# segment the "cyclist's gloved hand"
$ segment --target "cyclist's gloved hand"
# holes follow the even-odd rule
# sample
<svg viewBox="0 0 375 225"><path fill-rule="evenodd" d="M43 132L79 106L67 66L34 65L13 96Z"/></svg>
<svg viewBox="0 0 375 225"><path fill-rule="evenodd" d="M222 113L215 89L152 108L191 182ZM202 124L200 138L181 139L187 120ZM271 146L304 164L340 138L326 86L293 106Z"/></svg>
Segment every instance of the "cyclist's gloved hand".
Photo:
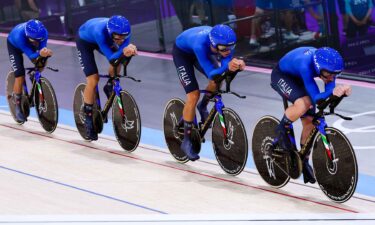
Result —
<svg viewBox="0 0 375 225"><path fill-rule="evenodd" d="M238 70L242 71L243 70L244 70L246 65L245 64L243 60L235 58L233 58L228 64L228 70L232 72L234 72Z"/></svg>
<svg viewBox="0 0 375 225"><path fill-rule="evenodd" d="M333 91L333 95L338 96L336 97L340 97L344 95L348 96L352 93L352 89L350 85L338 85L340 86L336 86Z"/></svg>
<svg viewBox="0 0 375 225"><path fill-rule="evenodd" d="M39 51L39 54L40 56L46 58L44 57L49 57L53 55L53 51L52 50L45 47L43 48Z"/></svg>
<svg viewBox="0 0 375 225"><path fill-rule="evenodd" d="M131 44L130 44L123 49L123 53L126 57L130 57L136 55L137 55L137 49L135 45Z"/></svg>

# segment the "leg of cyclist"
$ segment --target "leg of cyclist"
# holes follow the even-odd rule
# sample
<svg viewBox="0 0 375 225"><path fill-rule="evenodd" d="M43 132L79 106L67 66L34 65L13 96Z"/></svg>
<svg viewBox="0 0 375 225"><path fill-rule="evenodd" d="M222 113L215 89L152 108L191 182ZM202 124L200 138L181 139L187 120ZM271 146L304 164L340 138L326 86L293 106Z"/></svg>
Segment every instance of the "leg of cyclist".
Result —
<svg viewBox="0 0 375 225"><path fill-rule="evenodd" d="M309 134L310 134L314 127L313 122L312 124L313 118L308 111L305 116L301 117L301 120L303 127L301 138L300 142L302 147L305 144ZM304 179L304 183L310 182L312 184L316 182L316 180L314 176L313 170L309 163L309 160L310 152L308 152L303 160L303 171L302 169ZM311 110L312 114L315 110Z"/></svg>
<svg viewBox="0 0 375 225"><path fill-rule="evenodd" d="M113 83L111 79L109 79L105 85L104 84L103 90L107 97L108 99L111 94L113 90ZM111 64L108 70L108 74L112 77L114 77L115 71L114 72L114 68ZM117 73L118 75L121 71L122 66L118 66L117 69Z"/></svg>
<svg viewBox="0 0 375 225"><path fill-rule="evenodd" d="M273 70L271 74L271 87L276 91L285 99L293 103L286 109L282 119L281 120L279 125L276 129L279 144L281 148L288 150L293 147L288 136L289 131L291 124L305 114L311 105L311 102L306 91L304 87L303 81L297 78L289 76L288 74L285 74L280 71L279 66L276 66Z"/></svg>
<svg viewBox="0 0 375 225"><path fill-rule="evenodd" d="M185 90L186 94L186 102L183 110L184 130L184 139L181 145L181 150L185 152L189 159L193 161L199 159L199 155L194 151L191 139L191 134L194 120L195 116L195 109L200 96L198 83L195 77L194 68L193 63L194 65L195 57L186 53L181 50L175 45L173 49L173 58L177 71L180 81Z"/></svg>
<svg viewBox="0 0 375 225"><path fill-rule="evenodd" d="M12 94L13 101L15 105L15 115L17 122L21 123L26 121L26 118L24 114L21 109L21 101L22 95L23 85L25 78L25 71L23 61L22 51L13 46L9 41L7 41L7 45L8 49L10 62L15 75L15 82L13 88L13 96Z"/></svg>
<svg viewBox="0 0 375 225"><path fill-rule="evenodd" d="M98 136L94 129L93 118L93 106L95 99L94 100L95 93L95 89L98 83L99 79L98 70L95 61L94 50L98 48L97 45L92 44L85 41L77 37L76 45L77 43L78 54L79 60L86 76L87 83L84 92L84 103L85 123L86 133L87 139L92 140L97 140Z"/></svg>
<svg viewBox="0 0 375 225"><path fill-rule="evenodd" d="M205 93L202 99L197 106L198 111L200 114L202 123L204 123L208 117L209 113L207 109L207 106L209 102L212 97L212 94L208 93ZM218 87L218 86L215 81L211 80L209 80L209 82L206 88L207 91L212 92L216 91Z"/></svg>
<svg viewBox="0 0 375 225"><path fill-rule="evenodd" d="M279 125L276 130L280 141L281 141L282 145L281 146L286 149L291 149L292 147L287 134L291 124L305 114L309 108L311 104L308 96L304 96L297 99L293 102L293 105L290 105L286 110L282 119L281 120Z"/></svg>
<svg viewBox="0 0 375 225"><path fill-rule="evenodd" d="M95 93L95 89L98 83L99 79L99 78L98 74L91 74L93 75L89 75L86 79L87 83L84 92L84 104L85 120L86 134L89 140L97 140L98 136L96 132L95 131L93 121L93 106L95 99L94 100Z"/></svg>
<svg viewBox="0 0 375 225"><path fill-rule="evenodd" d="M197 106L197 108L201 118L201 122L204 123L206 120L209 114L208 109L207 111L207 106L209 102L212 97L212 94L208 93L205 93L202 98L202 99ZM218 86L215 81L211 80L210 79L206 88L207 91L212 92L216 91L218 88ZM204 70L203 69L198 62L199 61L195 61L194 64L195 68L203 74L205 74ZM217 67L219 67L220 66L216 58L214 57L209 57L211 58L211 62Z"/></svg>

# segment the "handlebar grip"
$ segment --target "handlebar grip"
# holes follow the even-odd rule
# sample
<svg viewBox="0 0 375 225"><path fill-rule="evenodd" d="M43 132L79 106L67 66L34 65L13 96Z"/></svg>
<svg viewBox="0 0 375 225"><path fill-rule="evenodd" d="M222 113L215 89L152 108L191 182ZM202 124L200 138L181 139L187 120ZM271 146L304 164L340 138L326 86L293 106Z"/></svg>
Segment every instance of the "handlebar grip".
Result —
<svg viewBox="0 0 375 225"><path fill-rule="evenodd" d="M110 63L113 67L116 67L120 65L118 64L124 63L124 66L127 66L129 63L132 57L133 56L129 57L124 56L126 55L121 55L119 58L111 60Z"/></svg>
<svg viewBox="0 0 375 225"><path fill-rule="evenodd" d="M317 107L319 110L323 110L329 106L331 110L337 106L345 96L346 97L348 96L344 95L340 97L333 95L332 95L325 99L321 99L317 101Z"/></svg>
<svg viewBox="0 0 375 225"><path fill-rule="evenodd" d="M35 67L40 68L46 67L45 66L47 61L51 56L44 57L40 56L38 57L37 57L33 63L34 63Z"/></svg>

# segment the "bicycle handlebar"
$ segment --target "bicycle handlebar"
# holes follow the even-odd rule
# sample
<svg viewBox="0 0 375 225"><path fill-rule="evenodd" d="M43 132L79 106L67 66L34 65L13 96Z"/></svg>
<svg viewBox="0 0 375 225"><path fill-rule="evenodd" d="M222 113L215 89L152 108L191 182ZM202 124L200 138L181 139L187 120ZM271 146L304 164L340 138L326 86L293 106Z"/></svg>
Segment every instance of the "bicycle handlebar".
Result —
<svg viewBox="0 0 375 225"><path fill-rule="evenodd" d="M125 55L121 55L118 59L112 60L111 59L110 63L114 68L115 74L117 78L125 78L130 79L136 82L141 82L141 80L127 75L127 71L126 69L131 60L133 56L127 57ZM125 65L124 66L124 71L123 75L118 75L117 72L117 67L121 64ZM109 75L100 75L99 73L99 77L110 78L108 79L113 79L115 78Z"/></svg>
<svg viewBox="0 0 375 225"><path fill-rule="evenodd" d="M122 63L124 66L125 68L128 65L132 58L132 56L128 57L126 57L126 56L122 54L118 59L111 60L110 63L112 66L116 68L117 67Z"/></svg>
<svg viewBox="0 0 375 225"><path fill-rule="evenodd" d="M319 111L317 114L318 117L322 116L331 115L335 115L345 120L352 120L352 118L341 115L335 112L334 110L342 100L345 97L347 97L347 95L344 95L340 97L333 95L332 95L327 98L328 99L323 100L319 100L317 104L317 109L318 107ZM323 111L328 107L330 108L330 111L328 112Z"/></svg>
<svg viewBox="0 0 375 225"><path fill-rule="evenodd" d="M217 92L221 94L232 94L240 98L246 98L246 96L242 96L235 92L233 92L230 90L230 86L233 79L234 79L238 72L242 71L241 70L237 70L234 72L230 71L226 71L221 74L221 75L216 77L214 80L216 84L220 85L220 84L224 79L226 82L226 87L225 91L219 89Z"/></svg>
<svg viewBox="0 0 375 225"><path fill-rule="evenodd" d="M58 72L59 70L48 66L46 67L40 65L45 65L47 61L51 56L43 57L39 56L34 62L33 61L34 67L29 67L24 69L26 70L28 75L33 72L42 69L40 68L45 68L50 70L54 72Z"/></svg>
<svg viewBox="0 0 375 225"><path fill-rule="evenodd" d="M239 98L245 99L246 97L247 96L243 96L235 92L229 91L225 91L219 90L218 93L223 94L230 94L234 95Z"/></svg>

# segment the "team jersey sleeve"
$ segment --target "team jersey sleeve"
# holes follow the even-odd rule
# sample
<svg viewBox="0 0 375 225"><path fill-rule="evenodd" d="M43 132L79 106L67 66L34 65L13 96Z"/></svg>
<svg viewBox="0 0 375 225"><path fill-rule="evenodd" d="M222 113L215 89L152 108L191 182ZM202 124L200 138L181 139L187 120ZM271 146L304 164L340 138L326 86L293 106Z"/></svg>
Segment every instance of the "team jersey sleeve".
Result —
<svg viewBox="0 0 375 225"><path fill-rule="evenodd" d="M205 73L208 77L210 79L211 79L209 75L210 75L211 71L215 70L215 68L213 64L212 64L210 60L207 56L205 51L204 51L203 47L197 47L193 49L195 50L194 51L199 63L203 69Z"/></svg>
<svg viewBox="0 0 375 225"><path fill-rule="evenodd" d="M96 35L95 39L96 39L98 45L102 53L104 54L108 61L116 60L117 59L122 55L122 51L124 47L128 45L129 41L129 38L126 40L124 42L116 52L113 52L111 48L108 45L104 36L102 35Z"/></svg>
<svg viewBox="0 0 375 225"><path fill-rule="evenodd" d="M208 79L212 80L214 76L221 74L227 70L229 61L230 61L231 55L227 57L221 61L221 65L219 68L215 68L211 61L207 56L207 54L204 50L203 47L198 47L200 48L194 48L194 51L197 57L199 63L203 69L208 78Z"/></svg>
<svg viewBox="0 0 375 225"><path fill-rule="evenodd" d="M36 51L34 50L24 42L21 42L20 47L21 51L25 53L27 57L31 60L33 60L40 56L39 51Z"/></svg>
<svg viewBox="0 0 375 225"><path fill-rule="evenodd" d="M335 83L336 77L334 80L326 84L325 85L325 90L324 92L319 94L320 95L318 99L325 99L329 97L329 96L333 94L333 91L336 85L336 81Z"/></svg>
<svg viewBox="0 0 375 225"><path fill-rule="evenodd" d="M307 68L303 68L302 70L301 68L301 76L305 86L305 88L313 104L315 105L317 100L320 99L319 94L320 96L320 92L318 87L314 79L314 77L311 71Z"/></svg>
<svg viewBox="0 0 375 225"><path fill-rule="evenodd" d="M228 70L228 63L229 63L231 59L231 55L225 58L221 61L221 67L218 68L211 71L209 75L208 76L210 80L211 78L211 81L213 77L217 75L221 74L227 70Z"/></svg>
<svg viewBox="0 0 375 225"><path fill-rule="evenodd" d="M113 53L111 49L106 42L106 41L103 34L102 36L100 33L97 33L95 37L95 39L99 47L101 52L104 54L108 61L111 61Z"/></svg>

